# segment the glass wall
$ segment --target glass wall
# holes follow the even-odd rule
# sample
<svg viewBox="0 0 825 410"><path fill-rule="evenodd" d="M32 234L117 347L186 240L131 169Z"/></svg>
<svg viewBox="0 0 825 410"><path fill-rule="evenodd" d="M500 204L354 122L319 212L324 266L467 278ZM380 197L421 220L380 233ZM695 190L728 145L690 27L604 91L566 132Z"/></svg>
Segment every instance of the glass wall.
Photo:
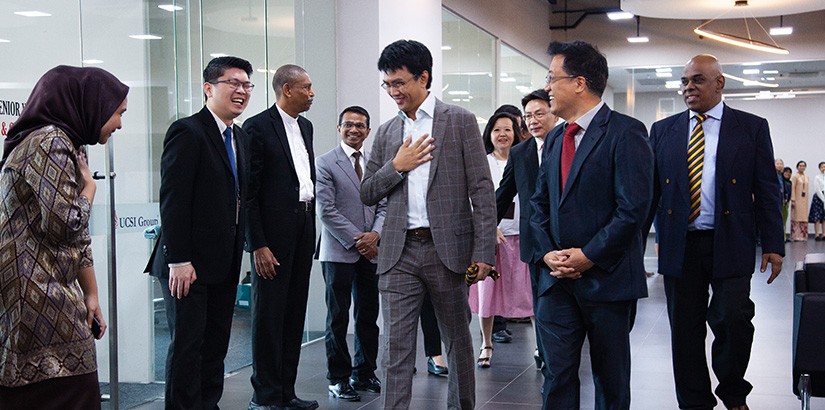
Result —
<svg viewBox="0 0 825 410"><path fill-rule="evenodd" d="M464 107L476 114L481 129L485 126L488 118L501 104L511 104L521 108L520 101L523 96L538 88L543 87L547 68L531 59L485 31L445 8L442 15L442 29L443 43L442 48L444 88L443 97L444 101Z"/></svg>

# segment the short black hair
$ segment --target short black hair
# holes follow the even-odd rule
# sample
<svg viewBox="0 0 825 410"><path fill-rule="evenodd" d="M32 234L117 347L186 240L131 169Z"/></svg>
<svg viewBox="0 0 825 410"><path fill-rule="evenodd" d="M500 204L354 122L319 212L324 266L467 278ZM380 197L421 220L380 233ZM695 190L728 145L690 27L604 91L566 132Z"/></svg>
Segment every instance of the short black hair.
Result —
<svg viewBox="0 0 825 410"><path fill-rule="evenodd" d="M429 89L432 82L432 72L433 58L428 48L423 44L414 40L398 40L384 48L380 56L377 64L379 71L386 73L405 68L414 75L416 79L422 75L424 71L428 71L428 80L425 88Z"/></svg>
<svg viewBox="0 0 825 410"><path fill-rule="evenodd" d="M516 117L521 117L522 113L520 109L519 110L516 106L509 104L504 104L497 108L494 113L495 114L503 112L508 113Z"/></svg>
<svg viewBox="0 0 825 410"><path fill-rule="evenodd" d="M560 55L564 57L563 69L568 75L581 76L585 78L589 90L596 96L601 97L607 85L608 73L608 68L607 61L604 55L599 52L597 48L590 44L583 41L578 40L571 42L551 42L547 51L551 58L556 55Z"/></svg>
<svg viewBox="0 0 825 410"><path fill-rule="evenodd" d="M305 69L297 65L291 64L287 64L278 68L273 76L272 83L273 89L276 95L276 98L281 96L282 90L284 84L293 84L302 75L306 73Z"/></svg>
<svg viewBox="0 0 825 410"><path fill-rule="evenodd" d="M518 123L516 117L506 112L499 112L493 114L490 118L486 126L482 137L487 154L493 153L494 149L491 137L492 131L496 123L499 119L504 118L511 120L514 136L512 147L522 140L521 139L518 133Z"/></svg>
<svg viewBox="0 0 825 410"><path fill-rule="evenodd" d="M224 74L225 71L230 68L237 68L246 72L248 76L251 76L254 71L250 62L242 58L230 56L224 56L222 57L216 57L209 61L203 72L203 79L204 83L213 83Z"/></svg>
<svg viewBox="0 0 825 410"><path fill-rule="evenodd" d="M540 100L545 101L549 106L550 100L549 94L543 89L538 89L524 96L521 101L523 108L527 109L526 108L527 103L533 100Z"/></svg>
<svg viewBox="0 0 825 410"><path fill-rule="evenodd" d="M342 124L344 114L348 112L359 114L365 116L366 120L366 124L367 128L370 128L370 118L369 114L365 108L358 106L349 106L340 112L338 120L338 125Z"/></svg>
<svg viewBox="0 0 825 410"><path fill-rule="evenodd" d="M800 160L796 165L797 169L801 164L805 164L803 165L807 166L807 164L804 160Z"/></svg>

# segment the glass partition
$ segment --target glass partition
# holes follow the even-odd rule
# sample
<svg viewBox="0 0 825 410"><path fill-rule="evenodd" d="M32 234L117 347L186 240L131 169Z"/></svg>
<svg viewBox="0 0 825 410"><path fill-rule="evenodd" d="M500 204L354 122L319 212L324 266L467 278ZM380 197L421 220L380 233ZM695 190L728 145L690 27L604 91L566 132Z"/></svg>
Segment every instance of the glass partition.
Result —
<svg viewBox="0 0 825 410"><path fill-rule="evenodd" d="M547 67L540 64L533 60L506 44L502 42L500 46L498 96L498 105L509 104L519 107L521 110L521 100L523 96L537 89L544 87L547 73Z"/></svg>

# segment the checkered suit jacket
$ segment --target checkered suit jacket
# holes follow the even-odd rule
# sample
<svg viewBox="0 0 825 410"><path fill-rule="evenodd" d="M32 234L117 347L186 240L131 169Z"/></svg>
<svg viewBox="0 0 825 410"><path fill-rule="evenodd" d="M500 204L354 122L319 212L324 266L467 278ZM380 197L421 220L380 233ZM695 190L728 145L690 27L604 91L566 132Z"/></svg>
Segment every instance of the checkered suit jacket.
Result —
<svg viewBox="0 0 825 410"><path fill-rule="evenodd" d="M433 158L430 167L427 195L427 212L438 258L451 271L462 273L473 262L495 263L496 210L493 185L475 115L464 109L436 100L432 135L436 149L432 151ZM379 251L377 272L382 275L398 262L406 240L408 201L406 176L396 172L391 163L403 141L403 120L397 116L380 126L374 141L371 155L361 187L361 200L368 205L375 205L383 198L387 197L387 209Z"/></svg>

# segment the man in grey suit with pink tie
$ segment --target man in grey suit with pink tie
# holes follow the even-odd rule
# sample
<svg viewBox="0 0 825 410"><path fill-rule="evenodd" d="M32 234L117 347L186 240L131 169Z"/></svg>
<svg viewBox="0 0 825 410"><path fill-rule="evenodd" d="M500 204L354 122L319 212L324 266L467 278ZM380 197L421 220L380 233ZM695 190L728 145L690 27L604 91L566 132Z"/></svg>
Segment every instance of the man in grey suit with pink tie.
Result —
<svg viewBox="0 0 825 410"><path fill-rule="evenodd" d="M474 355L469 325L471 316L464 273L468 266L475 264L479 267L477 280L483 280L488 274L495 259L496 212L493 185L475 115L459 107L445 104L429 93L432 73L432 56L424 44L410 40L399 40L383 49L377 66L384 76L382 85L400 108L397 116L381 125L376 136L361 189L361 199L370 206L387 197L387 209L378 258L379 290L382 298L385 338L385 355L382 361L386 378L382 390L383 408L407 409L410 405L419 312L426 293L430 295L447 352L449 369L448 408L473 408L475 404Z"/></svg>
<svg viewBox="0 0 825 410"><path fill-rule="evenodd" d="M318 250L318 258L321 262L326 288L327 317L325 339L330 397L354 402L360 400L358 389L380 394L381 384L375 374L379 334L377 322L379 310L376 259L380 234L384 222L385 200L374 206L365 206L360 199L360 188L367 157L363 144L370 132L370 116L363 107L352 106L344 109L339 116L337 127L342 143L316 159L317 180L316 189L317 212L323 225ZM346 338L351 304L354 305L355 357L351 358Z"/></svg>

